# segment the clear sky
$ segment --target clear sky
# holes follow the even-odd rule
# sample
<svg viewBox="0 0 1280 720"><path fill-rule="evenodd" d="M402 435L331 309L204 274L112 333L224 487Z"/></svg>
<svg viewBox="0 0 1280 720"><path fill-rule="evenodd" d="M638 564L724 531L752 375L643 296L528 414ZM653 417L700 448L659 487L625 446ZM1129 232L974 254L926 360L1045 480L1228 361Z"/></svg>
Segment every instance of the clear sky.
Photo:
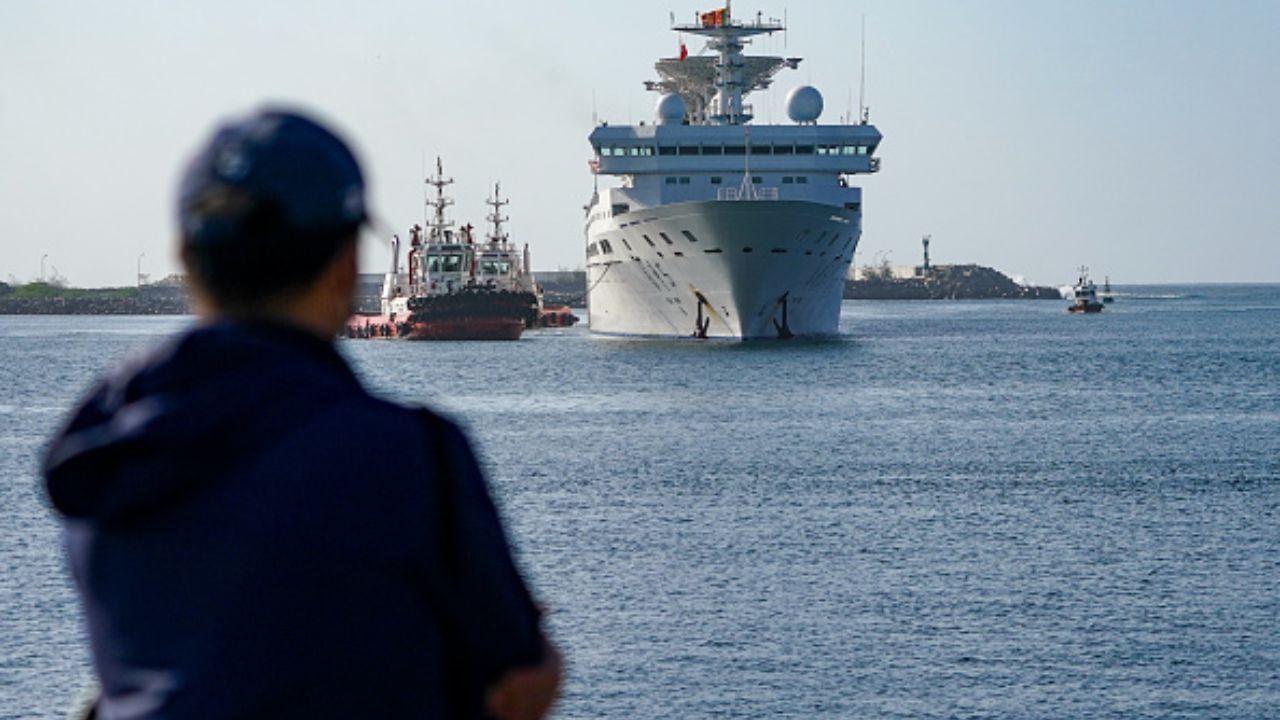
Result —
<svg viewBox="0 0 1280 720"><path fill-rule="evenodd" d="M390 226L398 231L423 218L423 166L441 155L454 184L455 220L481 225L494 180L509 194L512 239L530 243L535 269L583 266L582 209L593 188L587 164L593 112L614 123L651 119L656 95L643 91L655 60L678 50L668 13L683 21L715 2L486 2L286 0L144 1L0 0L0 280L30 281L55 268L74 286L132 285L140 254L143 271L157 278L177 269L173 247L173 187L183 161L218 118L271 100L299 104L327 117L356 144L370 177L373 205ZM785 121L782 98L793 85L812 83L826 95L824 122L836 122L857 101L860 16L867 17L867 103L883 135L881 173L863 177L865 220L857 263L887 256L893 264L918 263L921 235L931 233L934 262L979 262L1042 284L1065 285L1081 263L1116 283L1280 281L1280 122L1280 3L1273 0L1116 0L1054 3L1026 0L803 0L733 4L735 16L787 16L788 35L759 41L750 51L806 58L797 71L783 71L772 90L752 97L760 122ZM389 262L386 246L371 238L362 255L368 270L379 271Z"/></svg>

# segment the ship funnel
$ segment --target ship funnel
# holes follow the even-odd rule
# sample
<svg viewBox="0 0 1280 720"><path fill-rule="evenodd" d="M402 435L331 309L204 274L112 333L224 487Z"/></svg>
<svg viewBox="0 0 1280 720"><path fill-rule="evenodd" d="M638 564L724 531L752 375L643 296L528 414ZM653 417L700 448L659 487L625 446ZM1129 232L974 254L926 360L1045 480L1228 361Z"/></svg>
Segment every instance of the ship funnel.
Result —
<svg viewBox="0 0 1280 720"><path fill-rule="evenodd" d="M398 235L393 235L392 244L392 260L390 273L395 274L399 274L399 269L400 240Z"/></svg>

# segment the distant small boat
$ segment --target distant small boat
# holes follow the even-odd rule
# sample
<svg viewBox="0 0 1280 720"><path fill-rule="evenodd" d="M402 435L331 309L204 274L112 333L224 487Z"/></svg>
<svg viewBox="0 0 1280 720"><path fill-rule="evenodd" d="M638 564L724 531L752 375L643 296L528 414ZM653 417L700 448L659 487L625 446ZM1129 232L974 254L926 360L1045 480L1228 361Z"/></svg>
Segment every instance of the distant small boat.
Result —
<svg viewBox="0 0 1280 720"><path fill-rule="evenodd" d="M1104 284L1101 299L1104 304L1114 302L1114 298L1112 294L1112 289L1109 280L1109 276L1104 277Z"/></svg>
<svg viewBox="0 0 1280 720"><path fill-rule="evenodd" d="M1103 303L1098 300L1096 288L1093 282L1088 279L1087 268L1081 266L1078 282L1072 287L1073 303L1067 308L1070 313L1097 313L1102 311L1104 307Z"/></svg>

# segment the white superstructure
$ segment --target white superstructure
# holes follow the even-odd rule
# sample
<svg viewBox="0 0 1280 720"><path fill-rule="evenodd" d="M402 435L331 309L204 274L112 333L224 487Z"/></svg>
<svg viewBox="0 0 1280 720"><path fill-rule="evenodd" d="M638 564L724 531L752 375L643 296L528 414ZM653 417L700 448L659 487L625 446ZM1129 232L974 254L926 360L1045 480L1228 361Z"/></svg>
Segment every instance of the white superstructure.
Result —
<svg viewBox="0 0 1280 720"><path fill-rule="evenodd" d="M592 332L627 335L762 338L836 334L844 279L861 234L862 192L850 182L855 174L877 172L880 163L874 154L882 136L862 112L857 124L818 125L823 99L814 87L793 88L786 101L791 125L752 125L753 108L743 101L751 91L766 88L779 70L798 66L800 59L742 55L751 36L782 31L781 23L757 18L747 24L733 21L727 8L701 15L695 24L673 26L674 31L705 37L713 55L666 58L655 65L661 79L646 85L661 94L654 123L629 126L598 125L591 134L594 173L619 178L617 187L597 189L587 209L586 227L589 322Z"/></svg>

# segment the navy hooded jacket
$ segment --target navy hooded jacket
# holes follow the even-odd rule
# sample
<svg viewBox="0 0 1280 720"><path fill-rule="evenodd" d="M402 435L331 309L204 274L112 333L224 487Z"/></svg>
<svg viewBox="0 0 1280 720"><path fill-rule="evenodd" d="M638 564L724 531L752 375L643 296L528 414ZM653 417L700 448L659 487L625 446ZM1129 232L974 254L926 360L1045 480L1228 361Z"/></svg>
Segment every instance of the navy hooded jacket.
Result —
<svg viewBox="0 0 1280 720"><path fill-rule="evenodd" d="M104 380L92 391L48 449L44 469L49 497L63 517L68 558L85 609L94 663L104 691L98 712L105 718L353 717L481 717L483 689L513 667L536 663L543 652L536 610L513 564L500 523L471 450L459 428L436 416L370 397L331 344L287 327L226 323L193 329Z"/></svg>

